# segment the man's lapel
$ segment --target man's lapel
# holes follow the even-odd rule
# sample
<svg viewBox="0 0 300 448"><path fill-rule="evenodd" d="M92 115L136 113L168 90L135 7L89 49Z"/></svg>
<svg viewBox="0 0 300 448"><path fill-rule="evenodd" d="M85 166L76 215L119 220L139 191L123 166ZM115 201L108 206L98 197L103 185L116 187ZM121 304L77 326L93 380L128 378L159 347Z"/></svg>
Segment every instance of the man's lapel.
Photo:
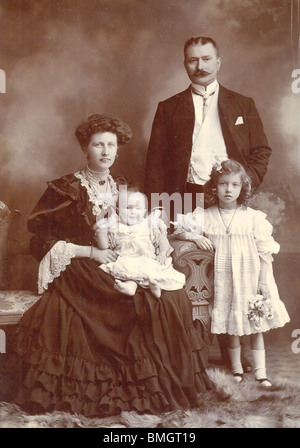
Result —
<svg viewBox="0 0 300 448"><path fill-rule="evenodd" d="M232 132L234 124L234 119L235 113L233 109L234 105L232 101L232 97L229 91L221 85L220 84L219 89L218 105L219 111L219 115L221 122L222 123L226 123L226 125L229 131Z"/></svg>
<svg viewBox="0 0 300 448"><path fill-rule="evenodd" d="M241 145L241 137L238 133L236 129L236 120L240 112L240 108L238 111L236 108L236 103L230 91L222 86L220 85L218 102L219 116L224 139L227 150L228 156L240 162L242 162L240 151L239 149Z"/></svg>
<svg viewBox="0 0 300 448"><path fill-rule="evenodd" d="M178 150L181 154L185 153L188 160L191 152L192 144L192 137L193 133L195 116L194 105L191 93L189 88L184 91L178 94L177 97L176 111L174 111L173 119L174 133L177 137L176 138L177 145L173 148L174 151Z"/></svg>
<svg viewBox="0 0 300 448"><path fill-rule="evenodd" d="M189 116L192 116L193 120L195 115L194 112L194 106L191 92L190 87L185 90L177 95L178 99L178 102L180 109L185 110L184 116L185 115L189 112Z"/></svg>

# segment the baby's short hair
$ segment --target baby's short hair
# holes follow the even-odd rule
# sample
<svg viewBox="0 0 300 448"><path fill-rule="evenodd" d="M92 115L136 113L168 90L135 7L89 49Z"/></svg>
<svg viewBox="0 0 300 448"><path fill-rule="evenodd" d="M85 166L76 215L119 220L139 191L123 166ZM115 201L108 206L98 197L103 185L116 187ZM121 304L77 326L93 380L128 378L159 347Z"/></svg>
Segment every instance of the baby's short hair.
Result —
<svg viewBox="0 0 300 448"><path fill-rule="evenodd" d="M124 187L120 190L118 200L118 205L120 208L120 196L126 194L127 196L127 201L129 197L129 196L133 194L139 194L143 199L145 203L145 207L147 210L147 196L143 193L136 187L132 187L122 186Z"/></svg>

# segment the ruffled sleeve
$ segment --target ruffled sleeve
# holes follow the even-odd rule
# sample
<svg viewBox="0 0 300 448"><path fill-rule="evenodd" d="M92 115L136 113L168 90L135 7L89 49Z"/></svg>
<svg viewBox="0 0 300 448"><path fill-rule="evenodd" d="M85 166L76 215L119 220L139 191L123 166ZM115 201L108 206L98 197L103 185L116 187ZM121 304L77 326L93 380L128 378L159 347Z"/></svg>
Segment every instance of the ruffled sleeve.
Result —
<svg viewBox="0 0 300 448"><path fill-rule="evenodd" d="M204 209L198 206L193 212L185 214L177 214L175 223L173 221L174 227L174 234L179 234L184 232L188 232L190 237L198 237L199 235L203 235L204 231Z"/></svg>
<svg viewBox="0 0 300 448"><path fill-rule="evenodd" d="M267 215L259 210L252 210L253 216L253 233L259 255L267 261L272 260L271 254L276 254L280 251L280 246L274 239L272 235L273 227L270 222L266 219Z"/></svg>
<svg viewBox="0 0 300 448"><path fill-rule="evenodd" d="M48 286L55 278L59 277L60 273L65 270L67 266L71 263L72 258L75 257L76 253L77 246L71 243L67 243L64 241L58 241L50 250L44 257L40 263L39 267L38 278L38 293L41 294L47 290Z"/></svg>

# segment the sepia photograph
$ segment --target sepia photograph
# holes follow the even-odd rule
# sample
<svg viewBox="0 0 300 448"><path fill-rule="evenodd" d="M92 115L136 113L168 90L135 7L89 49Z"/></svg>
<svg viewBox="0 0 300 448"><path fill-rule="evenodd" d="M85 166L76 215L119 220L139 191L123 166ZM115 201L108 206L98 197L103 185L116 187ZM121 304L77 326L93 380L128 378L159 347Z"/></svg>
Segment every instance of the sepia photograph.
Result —
<svg viewBox="0 0 300 448"><path fill-rule="evenodd" d="M300 0L0 0L0 428L92 428L101 430L96 436L99 443L122 443L144 446L150 443L201 443L200 430L224 428L300 428L300 96Z"/></svg>

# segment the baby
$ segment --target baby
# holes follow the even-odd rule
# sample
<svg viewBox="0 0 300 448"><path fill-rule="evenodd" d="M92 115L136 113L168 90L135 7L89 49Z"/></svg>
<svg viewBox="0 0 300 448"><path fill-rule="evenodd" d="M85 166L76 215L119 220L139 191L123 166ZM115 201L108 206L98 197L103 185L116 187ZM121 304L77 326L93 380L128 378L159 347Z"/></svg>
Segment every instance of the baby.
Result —
<svg viewBox="0 0 300 448"><path fill-rule="evenodd" d="M118 257L116 261L100 265L101 269L115 277L115 289L124 294L131 296L135 294L138 286L149 288L155 298L161 298L161 290L179 290L185 285L185 276L173 268L170 255L173 250L170 245L167 236L167 227L160 217L159 210L147 215L147 200L144 194L134 189L120 191L119 198L119 214L113 214L108 218L100 219L96 225L97 242L100 249L112 249L117 253Z"/></svg>

